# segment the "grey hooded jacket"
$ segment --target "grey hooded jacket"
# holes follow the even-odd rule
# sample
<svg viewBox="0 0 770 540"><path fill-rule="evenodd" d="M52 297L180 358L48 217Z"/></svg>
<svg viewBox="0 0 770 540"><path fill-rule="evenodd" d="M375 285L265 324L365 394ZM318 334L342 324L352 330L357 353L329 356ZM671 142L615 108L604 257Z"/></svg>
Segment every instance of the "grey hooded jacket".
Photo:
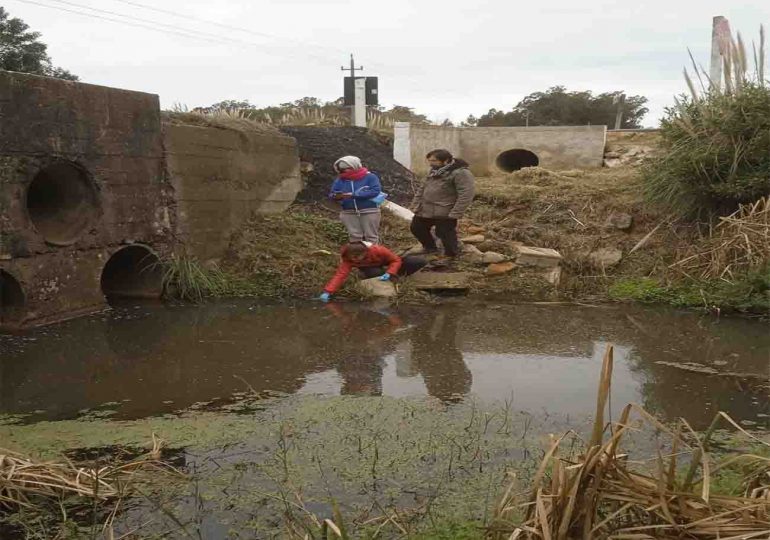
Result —
<svg viewBox="0 0 770 540"><path fill-rule="evenodd" d="M475 192L475 178L467 166L462 166L440 176L429 176L417 190L411 206L417 216L427 218L445 218L460 219L473 200Z"/></svg>

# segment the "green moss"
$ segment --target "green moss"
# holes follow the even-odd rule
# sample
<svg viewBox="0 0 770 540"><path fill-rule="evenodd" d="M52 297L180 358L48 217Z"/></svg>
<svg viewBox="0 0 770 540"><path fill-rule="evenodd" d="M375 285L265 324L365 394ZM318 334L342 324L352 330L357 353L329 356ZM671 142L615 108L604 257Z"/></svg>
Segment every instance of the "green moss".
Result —
<svg viewBox="0 0 770 540"><path fill-rule="evenodd" d="M666 284L660 280L649 278L625 278L617 281L609 287L608 295L614 300L658 304L668 304L677 307L695 307L762 314L770 314L770 270L764 269L737 277L734 281L716 280L688 280Z"/></svg>

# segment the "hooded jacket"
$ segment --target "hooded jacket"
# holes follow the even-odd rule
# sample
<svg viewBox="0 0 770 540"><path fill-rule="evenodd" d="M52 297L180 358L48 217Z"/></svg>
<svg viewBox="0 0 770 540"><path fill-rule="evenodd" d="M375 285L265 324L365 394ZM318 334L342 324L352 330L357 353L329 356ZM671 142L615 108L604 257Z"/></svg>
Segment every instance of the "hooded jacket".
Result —
<svg viewBox="0 0 770 540"><path fill-rule="evenodd" d="M392 275L396 275L401 266L402 262L401 258L384 246L378 245L368 245L368 249L362 260L358 261L352 261L347 258L347 246L343 246L341 250L341 260L336 272L324 288L324 291L330 294L334 293L343 285L353 268L368 267L387 266L386 272Z"/></svg>
<svg viewBox="0 0 770 540"><path fill-rule="evenodd" d="M475 179L468 167L468 163L460 159L455 159L455 164L442 174L435 176L428 176L424 183L418 189L412 202L412 208L417 216L427 218L446 218L459 219L470 205L475 193Z"/></svg>
<svg viewBox="0 0 770 540"><path fill-rule="evenodd" d="M358 180L350 180L339 177L335 179L328 197L333 198L336 193L354 193L353 198L339 200L344 211L348 211L355 212L363 210L378 209L378 203L371 201L381 193L381 186L379 178L373 173L370 172L362 178Z"/></svg>

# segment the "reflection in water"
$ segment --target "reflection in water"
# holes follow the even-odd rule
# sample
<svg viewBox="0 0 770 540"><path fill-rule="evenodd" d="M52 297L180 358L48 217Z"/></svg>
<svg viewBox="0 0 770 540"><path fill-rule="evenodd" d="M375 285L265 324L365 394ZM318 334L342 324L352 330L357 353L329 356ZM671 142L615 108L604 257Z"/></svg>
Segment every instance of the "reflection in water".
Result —
<svg viewBox="0 0 770 540"><path fill-rule="evenodd" d="M489 400L513 398L514 408L590 415L605 343L616 343L616 367L613 382L613 403L618 407L633 400L669 419L681 415L701 425L720 409L740 418L766 423L768 411L767 391L757 391L733 378L714 377L680 370L657 362L696 362L722 371L747 372L767 376L770 335L765 323L738 319L716 319L664 310L568 307L463 305L385 308L363 305L253 306L246 302L229 302L203 306L147 306L122 308L98 317L86 318L15 336L0 336L0 413L40 413L40 417L68 418L111 401L118 418L140 417L182 409L198 402L227 399L242 391L402 396L428 394L448 403L470 395Z"/></svg>

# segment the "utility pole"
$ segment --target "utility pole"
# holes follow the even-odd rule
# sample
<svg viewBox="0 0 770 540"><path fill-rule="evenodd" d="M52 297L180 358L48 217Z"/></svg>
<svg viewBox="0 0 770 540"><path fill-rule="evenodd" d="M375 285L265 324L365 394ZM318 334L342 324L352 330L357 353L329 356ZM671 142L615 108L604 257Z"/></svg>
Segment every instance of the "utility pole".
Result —
<svg viewBox="0 0 770 540"><path fill-rule="evenodd" d="M351 116L352 125L359 127L366 127L366 79L362 77L356 79L355 72L364 70L363 66L359 67L355 67L353 53L350 56L350 68L342 66L341 71L350 71L350 77L353 82L354 94L354 103Z"/></svg>
<svg viewBox="0 0 770 540"><path fill-rule="evenodd" d="M614 129L617 130L621 128L622 123L623 109L625 101L626 94L622 93L614 97L613 102L617 104L618 108L617 109L615 121L615 125Z"/></svg>
<svg viewBox="0 0 770 540"><path fill-rule="evenodd" d="M723 65L724 59L728 52L730 47L731 33L729 22L724 16L714 16L712 24L712 43L709 76L711 87L718 91L721 90L723 79Z"/></svg>

